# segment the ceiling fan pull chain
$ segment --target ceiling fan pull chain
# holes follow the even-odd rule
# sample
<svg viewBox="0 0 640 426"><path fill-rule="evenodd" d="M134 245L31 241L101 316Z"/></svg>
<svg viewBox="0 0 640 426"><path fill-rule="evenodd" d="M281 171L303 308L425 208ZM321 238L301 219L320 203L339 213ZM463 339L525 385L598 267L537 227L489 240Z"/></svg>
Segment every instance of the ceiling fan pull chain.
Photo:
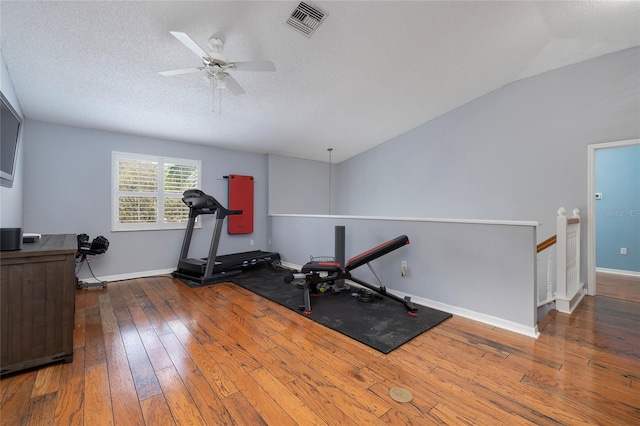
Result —
<svg viewBox="0 0 640 426"><path fill-rule="evenodd" d="M214 78L211 79L212 87L212 113L213 115L216 111L215 110L215 99L216 83L216 79Z"/></svg>

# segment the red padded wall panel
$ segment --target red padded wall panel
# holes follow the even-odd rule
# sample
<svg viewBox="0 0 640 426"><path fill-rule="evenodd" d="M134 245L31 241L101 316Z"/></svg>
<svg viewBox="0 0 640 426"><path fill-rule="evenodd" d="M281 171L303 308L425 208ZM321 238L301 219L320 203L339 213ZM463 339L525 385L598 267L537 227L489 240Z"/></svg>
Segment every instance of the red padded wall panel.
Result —
<svg viewBox="0 0 640 426"><path fill-rule="evenodd" d="M229 196L228 205L228 210L242 210L244 214L238 215L232 215L228 216L228 234L248 234L253 233L254 199L254 180L253 176L235 175L232 174L228 176L229 187L228 192Z"/></svg>

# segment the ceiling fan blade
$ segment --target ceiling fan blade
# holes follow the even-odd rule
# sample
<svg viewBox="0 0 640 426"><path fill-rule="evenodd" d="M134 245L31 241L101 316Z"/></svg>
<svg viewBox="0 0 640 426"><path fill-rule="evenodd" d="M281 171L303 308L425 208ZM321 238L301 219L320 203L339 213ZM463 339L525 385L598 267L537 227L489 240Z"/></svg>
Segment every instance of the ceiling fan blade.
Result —
<svg viewBox="0 0 640 426"><path fill-rule="evenodd" d="M246 93L245 91L239 84L231 75L227 74L226 77L226 86L229 91L236 96L242 95Z"/></svg>
<svg viewBox="0 0 640 426"><path fill-rule="evenodd" d="M269 72L276 71L275 64L270 61L253 61L251 62L234 62L234 69L238 71L262 71Z"/></svg>
<svg viewBox="0 0 640 426"><path fill-rule="evenodd" d="M158 72L158 74L165 76L170 76L184 74L200 71L205 69L205 67L198 67L194 68L191 68L179 69L167 71Z"/></svg>
<svg viewBox="0 0 640 426"><path fill-rule="evenodd" d="M201 58L209 57L209 54L190 38L187 34L181 32L171 31L169 32L181 42L188 48Z"/></svg>

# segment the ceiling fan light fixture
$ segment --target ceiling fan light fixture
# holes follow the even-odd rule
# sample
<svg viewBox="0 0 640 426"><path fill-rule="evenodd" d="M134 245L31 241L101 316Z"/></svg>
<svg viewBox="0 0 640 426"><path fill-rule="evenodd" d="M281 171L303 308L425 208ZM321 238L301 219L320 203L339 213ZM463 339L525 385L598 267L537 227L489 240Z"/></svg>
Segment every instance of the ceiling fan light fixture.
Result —
<svg viewBox="0 0 640 426"><path fill-rule="evenodd" d="M227 88L227 76L224 72L219 72L214 75L217 84L217 88L222 90Z"/></svg>
<svg viewBox="0 0 640 426"><path fill-rule="evenodd" d="M212 65L208 67L207 66L206 70L209 75L214 76L219 73L222 72L222 67L221 67L218 65Z"/></svg>
<svg viewBox="0 0 640 426"><path fill-rule="evenodd" d="M165 76L170 76L190 73L205 70L204 77L212 83L212 88L213 104L215 105L215 95L216 89L219 89L218 102L220 103L219 113L221 109L221 98L224 89L228 90L233 96L239 96L246 93L242 87L227 70L252 71L275 71L275 64L269 61L255 61L231 63L221 50L224 46L223 40L213 37L208 40L208 46L212 52L208 53L193 40L190 36L185 33L174 31L169 32L173 36L202 60L203 66L167 71L162 71L158 74Z"/></svg>

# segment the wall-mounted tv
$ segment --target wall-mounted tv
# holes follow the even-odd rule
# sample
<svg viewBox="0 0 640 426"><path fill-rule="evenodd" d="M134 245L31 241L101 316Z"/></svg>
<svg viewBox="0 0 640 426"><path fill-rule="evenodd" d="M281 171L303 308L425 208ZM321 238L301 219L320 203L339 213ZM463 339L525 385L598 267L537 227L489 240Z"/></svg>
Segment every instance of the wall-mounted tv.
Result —
<svg viewBox="0 0 640 426"><path fill-rule="evenodd" d="M0 185L6 187L12 188L16 170L16 160L22 124L22 119L4 95L0 92L1 115L0 120Z"/></svg>

